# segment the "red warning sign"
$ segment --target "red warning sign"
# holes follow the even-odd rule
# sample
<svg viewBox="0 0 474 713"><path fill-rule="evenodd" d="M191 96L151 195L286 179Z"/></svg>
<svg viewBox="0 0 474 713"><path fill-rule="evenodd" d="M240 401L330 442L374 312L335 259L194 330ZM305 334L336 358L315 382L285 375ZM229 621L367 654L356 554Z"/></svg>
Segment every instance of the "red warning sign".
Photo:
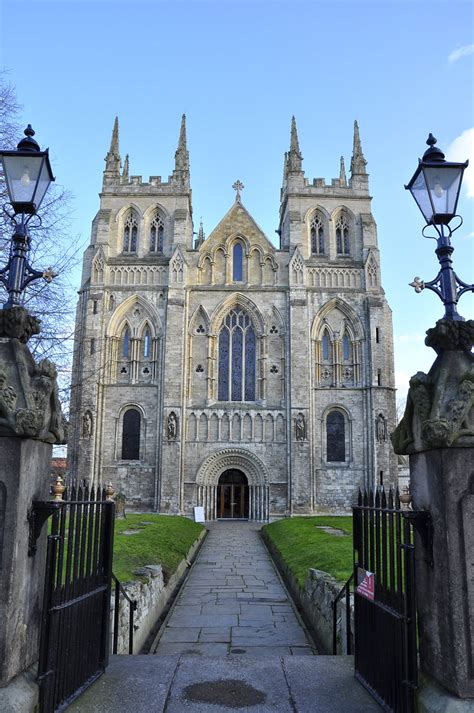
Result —
<svg viewBox="0 0 474 713"><path fill-rule="evenodd" d="M370 600L374 600L375 592L375 577L374 573L358 568L358 577L359 583L356 591L362 596Z"/></svg>

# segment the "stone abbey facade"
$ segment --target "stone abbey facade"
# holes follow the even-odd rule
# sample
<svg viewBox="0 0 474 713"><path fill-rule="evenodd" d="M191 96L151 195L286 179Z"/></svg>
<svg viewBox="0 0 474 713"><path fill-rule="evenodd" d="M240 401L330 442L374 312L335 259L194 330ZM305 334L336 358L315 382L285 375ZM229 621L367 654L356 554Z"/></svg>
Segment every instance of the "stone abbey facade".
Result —
<svg viewBox="0 0 474 713"><path fill-rule="evenodd" d="M201 226L194 240L188 150L184 115L172 175L168 178L129 176L128 155L121 166L117 119L106 161L99 211L93 221L91 242L85 253L76 327L69 452L72 476L110 481L136 509L191 515L196 504L204 507L206 519L233 517L261 520L289 515L344 510L351 505L358 488L377 483L394 484L397 466L388 435L396 423L391 312L382 290L376 228L371 209L366 166L356 122L350 180L346 178L343 158L339 177L326 186L324 179L305 179L294 118L289 151L285 155L280 207L279 248L269 241L242 203L240 182L235 182L236 200L206 240Z"/></svg>

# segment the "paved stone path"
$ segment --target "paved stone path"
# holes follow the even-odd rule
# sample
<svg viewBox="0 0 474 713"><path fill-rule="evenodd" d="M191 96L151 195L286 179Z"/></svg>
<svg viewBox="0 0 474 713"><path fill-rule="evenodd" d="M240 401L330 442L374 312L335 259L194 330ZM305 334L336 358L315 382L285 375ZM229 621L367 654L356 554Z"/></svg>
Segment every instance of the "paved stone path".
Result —
<svg viewBox="0 0 474 713"><path fill-rule="evenodd" d="M248 522L213 522L209 527L209 532L183 588L152 651L158 655L179 654L198 654L214 656L233 654L256 656L312 655L317 652L299 618L259 535L260 526Z"/></svg>

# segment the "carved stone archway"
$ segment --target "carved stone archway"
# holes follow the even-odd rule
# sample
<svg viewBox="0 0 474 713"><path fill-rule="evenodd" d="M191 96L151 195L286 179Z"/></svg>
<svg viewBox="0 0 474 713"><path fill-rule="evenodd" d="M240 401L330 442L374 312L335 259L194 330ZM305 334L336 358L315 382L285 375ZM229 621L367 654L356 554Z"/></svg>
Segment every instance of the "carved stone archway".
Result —
<svg viewBox="0 0 474 713"><path fill-rule="evenodd" d="M200 467L196 477L197 495L197 504L203 506L206 520L212 520L218 518L217 505L217 489L220 477L225 471L234 469L242 471L246 476L249 487L249 520L260 521L267 521L269 514L269 487L268 474L265 464L253 453L241 448L229 448L220 450L207 457Z"/></svg>

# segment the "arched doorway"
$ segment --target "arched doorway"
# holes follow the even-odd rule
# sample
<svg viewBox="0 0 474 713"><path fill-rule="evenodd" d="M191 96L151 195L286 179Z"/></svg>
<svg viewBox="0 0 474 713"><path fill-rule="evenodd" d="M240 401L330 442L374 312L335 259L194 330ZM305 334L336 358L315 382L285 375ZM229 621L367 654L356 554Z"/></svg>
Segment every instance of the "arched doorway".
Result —
<svg viewBox="0 0 474 713"><path fill-rule="evenodd" d="M228 469L221 474L218 483L218 498L217 517L225 519L249 519L249 493L248 480L242 471L235 469Z"/></svg>

